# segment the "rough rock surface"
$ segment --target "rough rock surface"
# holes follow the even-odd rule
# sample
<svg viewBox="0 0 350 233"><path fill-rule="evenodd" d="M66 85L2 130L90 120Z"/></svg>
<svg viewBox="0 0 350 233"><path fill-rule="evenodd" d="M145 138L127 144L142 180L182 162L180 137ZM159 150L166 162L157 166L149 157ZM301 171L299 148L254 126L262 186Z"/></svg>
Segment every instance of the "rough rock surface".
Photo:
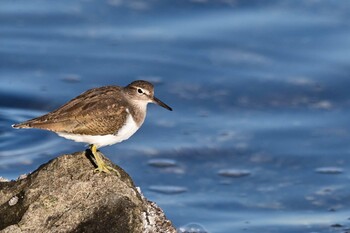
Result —
<svg viewBox="0 0 350 233"><path fill-rule="evenodd" d="M16 181L0 182L0 233L11 232L11 233L28 232L119 232L123 233L134 232L163 232L176 233L175 229L159 207L155 204L145 199L137 190L128 174L119 167L111 163L108 159L104 158L106 162L119 171L120 177L114 172L110 174L94 172L94 166L87 150L86 151L58 157L41 166L35 171L29 175Z"/></svg>

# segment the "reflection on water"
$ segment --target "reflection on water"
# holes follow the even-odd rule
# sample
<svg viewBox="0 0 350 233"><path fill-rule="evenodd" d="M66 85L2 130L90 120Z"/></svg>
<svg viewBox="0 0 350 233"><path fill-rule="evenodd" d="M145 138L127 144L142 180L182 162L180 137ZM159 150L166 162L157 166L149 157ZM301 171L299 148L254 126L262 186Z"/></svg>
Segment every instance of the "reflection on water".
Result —
<svg viewBox="0 0 350 233"><path fill-rule="evenodd" d="M156 95L175 110L171 113L150 105L145 124L131 139L118 145L102 148L102 152L127 171L149 199L158 203L181 232L295 232L345 232L350 226L348 175L350 131L349 112L349 47L349 20L350 4L344 1L327 2L321 1L184 1L180 2L158 1L53 1L37 1L0 2L0 176L11 179L34 170L41 164L60 154L84 150L84 145L60 138L54 133L37 130L13 130L11 124L35 117L52 110L89 88L105 85L127 85L131 80L142 79L152 81L156 87Z"/></svg>

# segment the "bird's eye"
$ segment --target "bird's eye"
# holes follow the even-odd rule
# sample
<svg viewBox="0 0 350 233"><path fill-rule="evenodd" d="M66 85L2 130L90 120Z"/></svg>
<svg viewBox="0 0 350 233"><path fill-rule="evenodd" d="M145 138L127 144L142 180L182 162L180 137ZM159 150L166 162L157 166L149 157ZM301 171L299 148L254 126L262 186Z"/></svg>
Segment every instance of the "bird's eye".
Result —
<svg viewBox="0 0 350 233"><path fill-rule="evenodd" d="M137 89L138 93L142 94L143 92L144 91L140 88Z"/></svg>

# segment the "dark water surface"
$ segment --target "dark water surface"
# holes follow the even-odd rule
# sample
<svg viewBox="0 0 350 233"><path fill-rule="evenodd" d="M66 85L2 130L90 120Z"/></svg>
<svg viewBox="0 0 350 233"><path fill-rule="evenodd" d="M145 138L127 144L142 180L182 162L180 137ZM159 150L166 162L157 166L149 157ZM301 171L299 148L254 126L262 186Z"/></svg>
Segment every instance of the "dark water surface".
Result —
<svg viewBox="0 0 350 233"><path fill-rule="evenodd" d="M350 227L350 176L348 167L350 163L350 91L350 3L346 1L210 1L203 0L185 1L125 1L121 0L53 1L0 1L0 176L15 180L19 175L33 171L41 164L61 154L84 150L84 145L63 139L53 133L37 130L13 130L10 125L48 112L89 88L105 85L125 85L134 80L141 79L152 81L156 87L156 95L175 110L169 112L157 106L149 106L147 120L141 129L129 140L118 145L102 148L102 152L125 169L148 198L158 203L180 231L228 233L233 232L271 232L275 233L314 232L347 232Z"/></svg>

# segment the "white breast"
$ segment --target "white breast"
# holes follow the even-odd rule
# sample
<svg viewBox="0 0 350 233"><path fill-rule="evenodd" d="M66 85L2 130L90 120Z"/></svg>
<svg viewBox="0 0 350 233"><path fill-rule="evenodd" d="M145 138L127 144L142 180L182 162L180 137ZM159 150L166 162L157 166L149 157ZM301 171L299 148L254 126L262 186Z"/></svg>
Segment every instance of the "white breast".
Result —
<svg viewBox="0 0 350 233"><path fill-rule="evenodd" d="M82 142L90 144L94 144L98 148L105 146L110 145L121 142L127 139L133 135L139 128L139 127L133 119L130 113L127 118L126 122L122 128L115 134L113 135L88 135L76 134L60 132L57 132L58 135L67 139L73 140L77 142Z"/></svg>

